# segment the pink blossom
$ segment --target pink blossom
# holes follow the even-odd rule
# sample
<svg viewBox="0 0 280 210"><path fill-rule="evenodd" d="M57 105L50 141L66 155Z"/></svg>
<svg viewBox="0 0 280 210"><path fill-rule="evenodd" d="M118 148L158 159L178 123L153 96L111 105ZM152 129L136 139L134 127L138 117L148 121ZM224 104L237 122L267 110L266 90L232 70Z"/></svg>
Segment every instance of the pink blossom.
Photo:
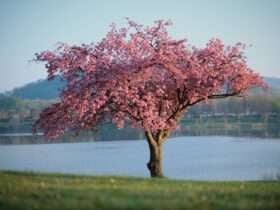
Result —
<svg viewBox="0 0 280 210"><path fill-rule="evenodd" d="M49 80L60 74L66 82L66 86L60 96L61 101L43 110L34 127L42 129L47 137L55 138L69 130L78 131L84 129L93 129L102 121L110 121L120 128L124 127L125 123L134 127L140 127L155 134L162 130L172 130L176 128L181 117L188 107L207 100L243 94L247 90L256 86L264 86L263 80L247 66L246 60L243 54L244 44L238 43L234 46L225 46L220 39L211 39L204 48L200 49L189 45L185 40L174 39L168 34L167 27L172 23L161 20L157 21L151 26L145 27L128 19L128 26L118 29L114 24L105 37L99 43L77 46L70 46L62 43L55 51L45 51L36 55L36 60L45 62Z"/></svg>

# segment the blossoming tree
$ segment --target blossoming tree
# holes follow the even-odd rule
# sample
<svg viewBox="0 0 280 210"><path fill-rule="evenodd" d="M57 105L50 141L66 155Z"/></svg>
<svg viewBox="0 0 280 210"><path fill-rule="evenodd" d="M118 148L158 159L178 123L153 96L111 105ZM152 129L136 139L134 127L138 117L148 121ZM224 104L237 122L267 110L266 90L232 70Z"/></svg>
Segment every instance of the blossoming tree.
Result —
<svg viewBox="0 0 280 210"><path fill-rule="evenodd" d="M82 44L81 46L62 44L54 51L45 51L36 55L36 60L45 62L49 81L59 74L67 83L60 95L60 101L43 110L34 127L36 132L37 128L42 129L48 138L56 138L66 131L79 131L85 129L94 129L101 121L109 121L114 123L118 128L122 128L125 123L133 127L142 128L145 133L150 152L150 159L147 165L152 177L162 177L162 145L170 134L177 126L184 113L190 107L198 103L209 100L241 95L248 89L258 86L264 86L263 80L247 66L243 51L245 46L239 42L233 46L225 46L220 39L211 39L204 48L198 48L187 45L187 41L174 39L168 34L167 28L171 23L161 20L157 21L151 26L145 27L128 19L128 27L118 28L113 24L105 37L99 42L95 44Z"/></svg>

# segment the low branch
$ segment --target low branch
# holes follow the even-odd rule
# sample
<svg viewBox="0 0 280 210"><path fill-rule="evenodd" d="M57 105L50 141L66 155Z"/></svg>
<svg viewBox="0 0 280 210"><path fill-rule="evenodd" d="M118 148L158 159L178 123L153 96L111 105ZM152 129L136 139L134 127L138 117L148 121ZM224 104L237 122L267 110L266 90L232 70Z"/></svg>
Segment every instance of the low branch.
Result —
<svg viewBox="0 0 280 210"><path fill-rule="evenodd" d="M179 104L179 105L173 113L168 117L166 121L168 122L171 119L175 119L177 115L178 115L184 111L187 107L192 106L205 100L206 100L206 98L203 97L193 102L192 103L188 102L184 104ZM207 97L207 99L220 99L225 98L232 96L235 96L240 94L240 91L236 92L230 93L217 94L214 94Z"/></svg>
<svg viewBox="0 0 280 210"><path fill-rule="evenodd" d="M217 94L209 96L208 95L208 99L219 99L228 97L233 96L239 95L240 94L240 90L239 92L228 93L222 94Z"/></svg>
<svg viewBox="0 0 280 210"><path fill-rule="evenodd" d="M207 99L218 99L226 98L231 96L235 96L240 94L240 90L239 92L228 93L220 94L216 94L208 96ZM196 104L205 100L206 100L206 98L201 98L191 103L187 103L182 107L181 111L182 111L186 108L190 106L192 106Z"/></svg>

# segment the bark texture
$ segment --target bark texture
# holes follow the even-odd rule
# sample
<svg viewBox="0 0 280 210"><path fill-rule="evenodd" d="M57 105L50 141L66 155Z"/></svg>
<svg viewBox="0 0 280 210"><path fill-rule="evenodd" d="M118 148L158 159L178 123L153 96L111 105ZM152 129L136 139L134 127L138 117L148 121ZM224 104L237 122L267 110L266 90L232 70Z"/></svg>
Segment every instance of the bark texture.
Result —
<svg viewBox="0 0 280 210"><path fill-rule="evenodd" d="M145 132L147 141L149 146L150 154L150 158L148 163L147 164L147 168L149 169L151 177L163 177L162 157L162 146L168 135L168 132L164 131L162 131L158 132L158 134L154 136L151 132L147 131Z"/></svg>

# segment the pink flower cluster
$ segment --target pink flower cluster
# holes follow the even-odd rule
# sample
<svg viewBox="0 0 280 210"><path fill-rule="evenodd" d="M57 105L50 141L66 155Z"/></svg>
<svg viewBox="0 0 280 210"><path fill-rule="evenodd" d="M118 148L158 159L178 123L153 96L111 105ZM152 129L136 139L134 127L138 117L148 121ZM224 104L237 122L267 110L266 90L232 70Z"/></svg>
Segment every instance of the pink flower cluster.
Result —
<svg viewBox="0 0 280 210"><path fill-rule="evenodd" d="M48 138L55 138L69 130L79 131L83 129L93 129L102 121L112 121L117 127L122 128L125 123L155 133L161 130L170 130L175 129L179 120L183 113L188 107L205 100L226 97L243 94L248 89L257 86L265 86L260 76L252 71L247 65L243 53L244 45L239 43L234 46L225 46L220 39L211 39L203 49L188 46L186 40L176 40L169 36L167 28L171 23L161 20L157 21L151 26L145 27L128 19L128 26L119 29L113 24L105 38L95 44L76 46L70 46L62 43L55 51L45 51L36 55L36 60L45 62L49 80L59 75L66 81L66 85L60 96L61 100L43 111L34 127L42 129Z"/></svg>

